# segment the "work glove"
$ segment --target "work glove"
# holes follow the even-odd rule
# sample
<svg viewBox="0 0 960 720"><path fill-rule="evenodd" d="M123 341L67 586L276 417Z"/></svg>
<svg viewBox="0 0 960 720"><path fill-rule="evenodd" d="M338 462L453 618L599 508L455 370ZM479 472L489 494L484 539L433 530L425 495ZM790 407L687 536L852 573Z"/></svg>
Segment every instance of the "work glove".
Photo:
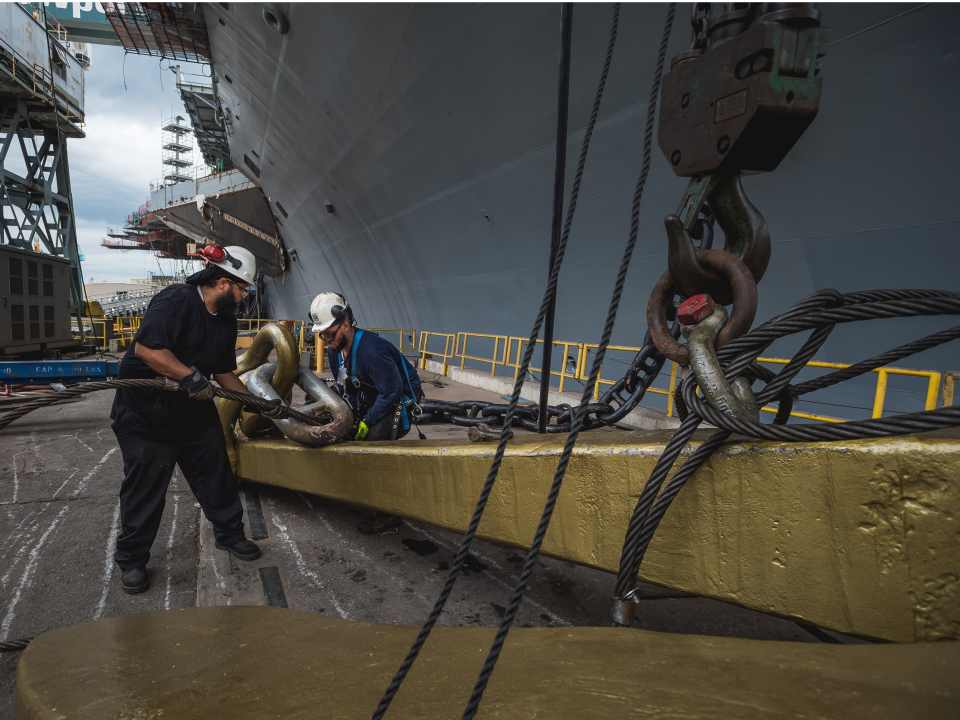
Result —
<svg viewBox="0 0 960 720"><path fill-rule="evenodd" d="M270 409L265 409L250 402L243 406L243 410L250 413L257 414L263 417L271 419L278 419L285 414L286 406L279 399L271 400L261 399L265 402L270 403L273 407Z"/></svg>
<svg viewBox="0 0 960 720"><path fill-rule="evenodd" d="M205 377L197 370L195 366L191 366L192 373L188 375L180 380L180 383L187 389L189 398L201 401L208 401L213 399L214 395L213 388Z"/></svg>
<svg viewBox="0 0 960 720"><path fill-rule="evenodd" d="M355 439L359 441L365 439L369 431L369 427L363 420L359 424Z"/></svg>

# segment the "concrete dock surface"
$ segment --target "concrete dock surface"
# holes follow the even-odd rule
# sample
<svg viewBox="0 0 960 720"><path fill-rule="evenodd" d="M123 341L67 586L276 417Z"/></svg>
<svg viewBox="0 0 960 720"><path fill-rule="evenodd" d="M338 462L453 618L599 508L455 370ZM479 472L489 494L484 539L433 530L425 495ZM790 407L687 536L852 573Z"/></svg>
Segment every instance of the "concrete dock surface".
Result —
<svg viewBox="0 0 960 720"><path fill-rule="evenodd" d="M152 587L138 596L123 593L112 557L119 524L118 488L122 479L122 459L108 419L114 392L106 391L87 395L83 400L37 410L0 431L0 641L31 637L52 629L112 616L201 605L278 605L343 619L420 625L432 607L459 544L459 535L411 521L385 533L364 536L356 525L369 511L315 496L264 486L243 486L247 536L260 535L261 559L243 563L214 548L211 530L178 469L170 485L162 523L148 568ZM833 632L803 628L793 622L651 585L643 585L636 627L667 632L806 642L860 642ZM608 625L613 575L546 557L540 559L517 619L517 627ZM495 626L501 619L525 557L519 551L476 540L463 573L440 620L441 625ZM14 681L19 652L0 653L0 720L14 717ZM424 383L427 398L474 399L505 403L497 393L457 384L441 377L444 387ZM465 437L465 427L426 424L420 428L429 438ZM416 443L416 431L406 438Z"/></svg>

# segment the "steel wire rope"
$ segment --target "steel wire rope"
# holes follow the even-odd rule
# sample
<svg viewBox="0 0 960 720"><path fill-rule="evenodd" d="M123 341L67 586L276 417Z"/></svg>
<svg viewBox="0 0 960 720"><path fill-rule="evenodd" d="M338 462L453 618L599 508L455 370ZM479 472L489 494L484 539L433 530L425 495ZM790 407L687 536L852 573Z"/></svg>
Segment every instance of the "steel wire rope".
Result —
<svg viewBox="0 0 960 720"><path fill-rule="evenodd" d="M559 462L555 474L541 518L523 568L507 609L463 715L463 720L472 720L478 711L480 702L499 657L507 635L512 625L539 556L543 541L550 523L572 452L590 407L593 393L613 331L628 271L639 233L639 210L651 163L654 124L662 74L675 11L675 3L671 3L668 8L648 105L644 140L642 168L636 184L632 205L630 233L625 247L600 343L594 358L589 379L585 387ZM614 36L611 40L605 71L612 53Z"/></svg>
<svg viewBox="0 0 960 720"><path fill-rule="evenodd" d="M33 639L34 638L24 638L15 640L0 642L0 653L5 652L18 652L24 650Z"/></svg>
<svg viewBox="0 0 960 720"><path fill-rule="evenodd" d="M0 429L4 428L17 419L35 410L52 404L61 400L74 398L97 391L122 388L165 388L169 384L162 378L154 379L119 379L87 383L58 392L48 394L39 399L0 414ZM272 401L249 394L229 390L215 386L211 386L215 396L231 401L238 402L264 416L273 419L293 419L311 426L320 426L324 424L318 418L307 415L284 405L277 400ZM185 388L178 383L177 391L185 391Z"/></svg>
<svg viewBox="0 0 960 720"><path fill-rule="evenodd" d="M620 6L617 2L613 8L613 17L607 51L590 118L586 127L563 230L538 314L525 349L512 394L504 418L497 449L474 512L436 603L399 668L391 681L372 716L372 720L380 720L386 712L441 614L463 566L499 472L521 393L551 299L555 297L559 273L562 265L571 229L584 169L610 66L618 29Z"/></svg>
<svg viewBox="0 0 960 720"><path fill-rule="evenodd" d="M735 432L754 438L783 441L825 441L887 436L940 429L960 425L960 408L952 407L828 425L784 425L790 411L781 407L774 425L744 422L711 408L697 395L695 378L691 375L682 381L678 393L678 411L688 414L661 456L640 496L625 537L615 594L623 599L634 584L644 556L662 518L682 487L703 463ZM960 337L960 326L955 326L905 344L819 378L791 386L789 382L822 346L837 322L919 315L960 314L960 293L930 290L889 290L841 294L834 290L823 290L808 297L783 314L772 319L717 351L718 358L724 366L724 375L730 381L754 364L757 357L776 339L805 330L813 330L809 338L780 373L772 377L755 397L761 406L779 393L790 392L790 399L831 386ZM720 428L693 452L660 493L661 486L696 428L704 419Z"/></svg>

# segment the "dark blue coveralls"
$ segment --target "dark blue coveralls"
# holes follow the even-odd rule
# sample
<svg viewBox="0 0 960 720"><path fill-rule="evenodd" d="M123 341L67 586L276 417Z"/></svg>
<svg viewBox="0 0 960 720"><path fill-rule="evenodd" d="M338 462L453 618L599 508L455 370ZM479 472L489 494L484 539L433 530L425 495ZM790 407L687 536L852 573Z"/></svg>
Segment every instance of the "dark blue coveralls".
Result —
<svg viewBox="0 0 960 720"><path fill-rule="evenodd" d="M327 352L329 365L336 381L342 375L342 395L354 412L355 427L363 420L369 428L366 440L385 440L402 438L408 433L413 420L411 399L418 400L423 396L420 379L414 367L404 358L393 344L371 332L357 329L350 352L345 362L339 353L329 348Z"/></svg>

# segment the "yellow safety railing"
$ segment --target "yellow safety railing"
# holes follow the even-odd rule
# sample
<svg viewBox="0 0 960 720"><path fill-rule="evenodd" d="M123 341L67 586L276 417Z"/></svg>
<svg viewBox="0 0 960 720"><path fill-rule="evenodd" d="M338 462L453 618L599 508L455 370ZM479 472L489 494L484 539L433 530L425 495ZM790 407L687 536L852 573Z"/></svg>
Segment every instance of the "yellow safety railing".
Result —
<svg viewBox="0 0 960 720"><path fill-rule="evenodd" d="M379 335L383 333L390 333L388 334L398 333L400 338L400 344L396 345L402 354L405 350L416 351L416 331L412 329L384 328L363 328L365 331L377 333ZM409 340L409 345L406 344L406 340Z"/></svg>
<svg viewBox="0 0 960 720"><path fill-rule="evenodd" d="M566 379L577 380L584 350L583 344L574 342L553 341L553 346L562 348L561 371L550 370L550 374L560 378L558 391L563 393ZM529 342L529 338L508 337L503 365L514 368L514 381L518 376L524 345ZM575 369L573 373L567 372L568 358L572 357L570 348L576 348L576 358ZM542 368L538 368L531 365L528 370L543 373ZM512 349L515 342L517 350L515 362L513 359ZM537 340L537 344L543 344L543 340Z"/></svg>
<svg viewBox="0 0 960 720"><path fill-rule="evenodd" d="M580 382L585 384L589 377L591 367L589 361L589 354L591 350L595 350L599 348L599 344L591 344L587 343L582 345L582 349L581 356L578 361L577 371L575 379ZM594 388L594 400L599 399L601 385L614 385L616 381L605 380L602 377L603 366L601 366L597 382ZM639 352L641 348L626 346L609 345L606 351L622 351L634 353ZM665 391L650 387L647 392L653 392L661 394L669 394Z"/></svg>
<svg viewBox="0 0 960 720"><path fill-rule="evenodd" d="M881 418L884 406L888 375L914 376L928 378L928 383L925 410L935 409L942 375L938 372L886 367L872 371L878 374L878 379L872 414L873 418ZM671 372L667 390L650 387L648 392L666 395L668 399L667 404L667 417L672 417L674 408L674 394L678 378L678 363L672 362ZM584 344L576 379L581 382L586 382L589 378L588 357L589 351L599 348L597 344ZM798 411L793 411L790 416L825 422L837 423L847 421L841 418ZM835 369L848 368L848 364L811 361L805 366ZM594 398L598 400L600 393L600 385L613 385L615 381L605 380L600 377L594 390ZM639 352L640 348L610 345L607 350L634 352ZM779 358L761 358L760 362L779 364L786 364L790 360ZM777 407L766 406L760 409L766 412L777 413ZM944 405L947 404L947 381L944 381ZM952 403L953 379L949 378L950 385L949 392ZM960 377L960 373L955 373L954 377Z"/></svg>
<svg viewBox="0 0 960 720"><path fill-rule="evenodd" d="M105 318L96 318L82 317L84 337L88 339L91 338L95 339L100 347L107 348L107 327L113 328L114 320ZM79 328L74 318L71 323L71 329L75 336L79 337Z"/></svg>
<svg viewBox="0 0 960 720"><path fill-rule="evenodd" d="M895 375L924 377L928 379L928 386L924 410L935 410L941 378L941 373L934 371L925 371L901 368L884 367L873 370L878 375L872 417L877 418L882 417L887 385L888 375ZM650 391L669 395L667 417L672 416L674 391L676 387L678 364L673 362L668 392L651 388ZM790 416L800 418L832 423L846 422L847 419L798 411L793 411ZM807 363L805 367L813 367L833 369L843 369L851 366L847 364L812 361ZM759 357L758 362L778 364L787 364L790 360L781 358L769 358ZM771 413L779 412L777 407L766 406L760 410ZM945 387L944 405L946 405L946 389ZM955 376L960 377L960 373L956 373Z"/></svg>
<svg viewBox="0 0 960 720"><path fill-rule="evenodd" d="M452 360L460 358L460 367L464 368L467 360L490 364L491 375L495 376L498 367L513 368L515 381L519 374L520 361L527 338L477 333L440 333L421 331L418 336L413 329L381 328L368 328L374 333L400 333L400 350L415 350L420 354L419 367L424 370L427 359L435 358L442 361L442 373L447 374ZM872 417L882 417L889 375L896 375L928 378L925 410L935 409L943 377L943 406L952 405L956 378L960 378L960 372L939 372L890 367L876 368L877 382ZM558 389L562 393L567 379L585 383L589 378L589 354L599 348L597 344L555 341L553 345L560 349L561 369L549 373L560 379ZM667 389L649 387L648 392L667 396L667 417L673 417L674 395L678 380L683 376L677 363L672 362ZM493 340L492 353L488 356L468 354L468 343L471 338ZM790 416L832 423L845 422L845 419L793 410ZM325 368L325 345L318 335L314 337L318 373ZM812 361L807 363L807 367L838 369L851 367L847 364ZM599 399L602 385L613 386L616 381L603 379L601 366L601 375L594 389L594 399ZM298 321L300 352L307 346L307 327ZM608 351L634 353L640 352L640 347L609 345ZM430 349L429 345L432 338L444 338L443 353ZM786 364L789 359L760 357L758 361L763 363ZM575 368L572 373L567 370L569 358L575 358ZM777 413L777 407L767 406L760 409L766 412ZM139 318L122 318L129 321L139 327ZM530 366L529 371L543 373L542 368ZM410 338L411 346L406 345L406 338ZM276 322L262 319L261 323Z"/></svg>
<svg viewBox="0 0 960 720"><path fill-rule="evenodd" d="M491 363L491 376L496 375L496 369L498 365L507 365L506 359L509 336L504 336L474 333L458 333L457 332L454 355L461 358L461 368L464 368L467 359L485 363ZM494 340L494 348L491 358L467 355L468 339L472 337L477 339L484 338Z"/></svg>
<svg viewBox="0 0 960 720"><path fill-rule="evenodd" d="M114 322L114 330L115 336L119 338L122 343L126 343L131 342L139 329L141 321L141 317L121 317L116 318Z"/></svg>
<svg viewBox="0 0 960 720"><path fill-rule="evenodd" d="M298 342L298 350L301 357L302 357L304 351L307 343L308 330L307 325L303 324L299 327L295 336Z"/></svg>
<svg viewBox="0 0 960 720"><path fill-rule="evenodd" d="M251 319L238 319L238 332L251 332L258 331L264 326L271 323L283 323L290 322L290 320L263 318L258 319L255 318ZM306 323L300 320L293 320L295 331Z"/></svg>
<svg viewBox="0 0 960 720"><path fill-rule="evenodd" d="M105 348L107 345L106 341L108 325L112 324L112 321L105 319L93 319L91 322L93 336L97 340L99 345Z"/></svg>
<svg viewBox="0 0 960 720"><path fill-rule="evenodd" d="M924 410L931 410L936 408L937 398L941 380L941 373L933 371L927 371L889 367L881 367L872 371L878 375L872 417L877 418L882 417L887 385L888 375L894 375L924 377L928 379L928 387ZM845 421L845 419L799 412L793 412L791 416L836 423ZM805 367L811 367L835 369L843 369L851 366L848 364L812 361L807 363ZM757 361L766 363L787 364L790 360L779 358L761 358ZM761 409L768 412L777 412L777 408L765 407Z"/></svg>
<svg viewBox="0 0 960 720"><path fill-rule="evenodd" d="M316 372L325 372L325 344L318 333L312 333L312 325L298 321L297 331L299 348L301 357L309 342L309 335L313 335ZM398 348L402 354L404 350L417 351L415 343L416 331L412 329L384 328L362 328L366 331L378 333L398 333L400 337L400 344ZM408 339L410 344L405 343Z"/></svg>
<svg viewBox="0 0 960 720"><path fill-rule="evenodd" d="M446 374L448 370L448 361L455 356L457 334L434 333L426 331L421 331L419 337L419 344L417 350L421 355L419 366L421 369L425 369L427 359L431 359L438 356L442 358L442 374ZM429 349L428 345L431 337L435 337L444 338L445 344L443 354Z"/></svg>
<svg viewBox="0 0 960 720"><path fill-rule="evenodd" d="M954 371L949 371L945 373L941 407L949 407L953 405L954 395L954 389L955 381L960 378L960 372Z"/></svg>

